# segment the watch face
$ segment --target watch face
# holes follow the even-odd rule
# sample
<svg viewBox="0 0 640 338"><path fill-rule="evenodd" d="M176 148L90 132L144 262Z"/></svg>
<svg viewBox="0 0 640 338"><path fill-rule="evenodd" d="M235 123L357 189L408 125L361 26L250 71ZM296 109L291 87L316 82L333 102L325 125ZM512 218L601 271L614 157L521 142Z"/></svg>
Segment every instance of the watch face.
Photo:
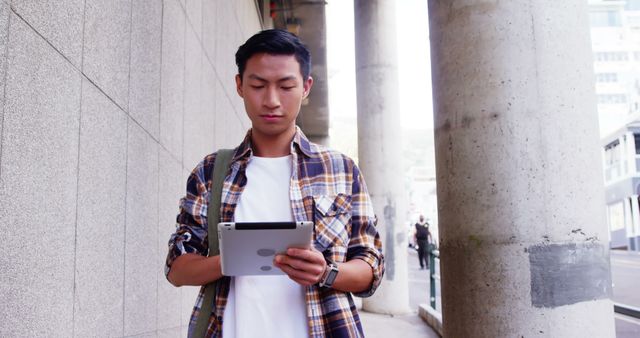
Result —
<svg viewBox="0 0 640 338"><path fill-rule="evenodd" d="M333 269L331 270L330 270L328 275L325 284L330 285L332 285L335 280L337 276L338 271Z"/></svg>

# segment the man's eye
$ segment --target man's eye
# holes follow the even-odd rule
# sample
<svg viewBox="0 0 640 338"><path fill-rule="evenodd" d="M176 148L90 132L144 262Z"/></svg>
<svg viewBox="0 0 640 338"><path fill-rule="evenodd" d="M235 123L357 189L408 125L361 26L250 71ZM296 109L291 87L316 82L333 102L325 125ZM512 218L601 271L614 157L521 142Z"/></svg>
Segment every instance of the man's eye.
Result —
<svg viewBox="0 0 640 338"><path fill-rule="evenodd" d="M264 85L250 85L251 87L255 89L259 89L264 88Z"/></svg>
<svg viewBox="0 0 640 338"><path fill-rule="evenodd" d="M295 88L295 86L283 86L282 89L287 90L291 90Z"/></svg>

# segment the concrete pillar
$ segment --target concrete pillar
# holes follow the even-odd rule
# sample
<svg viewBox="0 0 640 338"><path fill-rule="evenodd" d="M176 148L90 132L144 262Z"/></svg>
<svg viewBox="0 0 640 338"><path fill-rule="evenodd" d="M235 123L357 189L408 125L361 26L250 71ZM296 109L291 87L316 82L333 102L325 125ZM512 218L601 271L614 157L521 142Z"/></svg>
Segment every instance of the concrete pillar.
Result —
<svg viewBox="0 0 640 338"><path fill-rule="evenodd" d="M439 211L444 337L615 337L604 199L590 41L587 2L580 0L526 0L498 1L472 0L448 1L429 0L430 31L434 96L437 185Z"/></svg>
<svg viewBox="0 0 640 338"><path fill-rule="evenodd" d="M359 164L366 180L378 221L378 230L382 237L386 262L386 270L383 282L374 296L363 300L363 309L373 312L394 314L408 312L407 245L405 220L406 200L404 195L403 168L401 164L401 139L399 113L398 72L397 67L394 0L356 0L354 4L355 26L356 76L358 116L358 144Z"/></svg>

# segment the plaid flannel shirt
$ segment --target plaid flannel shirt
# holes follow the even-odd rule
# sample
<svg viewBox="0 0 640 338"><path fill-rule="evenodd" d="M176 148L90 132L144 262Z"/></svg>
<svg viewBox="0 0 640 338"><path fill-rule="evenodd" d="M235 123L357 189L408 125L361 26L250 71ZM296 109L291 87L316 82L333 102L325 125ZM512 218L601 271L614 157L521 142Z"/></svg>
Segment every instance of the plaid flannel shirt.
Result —
<svg viewBox="0 0 640 338"><path fill-rule="evenodd" d="M337 152L331 151L311 143L298 128L290 147L294 165L290 189L291 207L295 221L314 221L314 246L328 259L338 262L360 259L368 263L373 270L373 283L369 289L354 295L364 297L372 295L381 282L384 270L381 240L375 226L376 221L370 199L362 176L358 168L351 159ZM180 201L180 211L177 217L176 231L170 238L165 273L169 273L173 261L182 254L191 253L207 255L208 249L207 231L208 227L207 213L216 153L205 157L192 172L187 181L186 194ZM306 303L310 337L364 337L359 317L351 294L315 285L306 288ZM250 130L243 142L235 149L228 174L225 178L221 201L220 221L233 222L236 204L247 180L245 172L251 152ZM223 276L217 285L217 295L209 321L207 337L222 337L223 315L229 293L230 277ZM204 286L197 297L189 326L190 337L198 316L204 293Z"/></svg>

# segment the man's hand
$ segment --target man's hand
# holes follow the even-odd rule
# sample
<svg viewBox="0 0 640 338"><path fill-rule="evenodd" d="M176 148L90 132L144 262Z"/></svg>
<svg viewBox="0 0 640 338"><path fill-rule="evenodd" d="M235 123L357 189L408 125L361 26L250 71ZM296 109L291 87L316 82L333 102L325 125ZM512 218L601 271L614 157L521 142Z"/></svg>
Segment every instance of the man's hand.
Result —
<svg viewBox="0 0 640 338"><path fill-rule="evenodd" d="M314 285L321 280L327 265L324 257L321 252L320 252L314 248L308 249L289 248L285 254L276 255L274 261L274 265L279 268L289 276L289 278L301 285L306 286Z"/></svg>

